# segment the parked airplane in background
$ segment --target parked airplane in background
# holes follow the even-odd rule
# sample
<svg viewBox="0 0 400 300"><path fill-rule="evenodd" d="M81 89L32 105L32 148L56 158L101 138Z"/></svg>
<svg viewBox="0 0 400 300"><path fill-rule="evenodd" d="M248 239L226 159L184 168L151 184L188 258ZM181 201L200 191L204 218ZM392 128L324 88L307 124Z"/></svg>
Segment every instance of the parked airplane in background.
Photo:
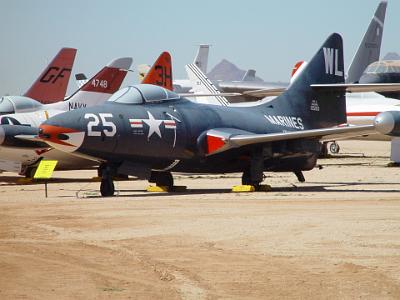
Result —
<svg viewBox="0 0 400 300"><path fill-rule="evenodd" d="M381 47L384 30L384 26L387 6L387 1L381 1L378 6L375 13L355 55L352 62L347 74L346 83L359 83L361 77L368 65L379 60L380 56Z"/></svg>
<svg viewBox="0 0 400 300"><path fill-rule="evenodd" d="M237 94L234 98L230 99L231 102L253 101L264 97L268 95L271 96L277 96L287 87L280 84L274 84L256 81L255 78L256 70L248 70L241 81L213 81L213 84L225 94ZM197 94L202 93L193 83L190 79L174 80L174 92L181 94L187 94L192 93ZM200 45L199 49L193 63L195 65L206 75L207 72L209 49L209 45ZM262 96L252 93L261 89L263 92Z"/></svg>
<svg viewBox="0 0 400 300"><path fill-rule="evenodd" d="M209 49L210 45L204 44L200 44L197 53L194 59L193 63L197 65L202 70L206 73L207 72L208 64ZM192 88L193 88L189 79L174 79L173 82L174 91L178 93L189 93Z"/></svg>
<svg viewBox="0 0 400 300"><path fill-rule="evenodd" d="M396 60L380 60L368 66L361 77L359 83L365 84L372 83L400 83L400 61ZM386 93L380 93L383 95L390 98L400 99L400 92L388 92Z"/></svg>
<svg viewBox="0 0 400 300"><path fill-rule="evenodd" d="M0 115L33 110L40 106L40 103L45 104L52 103L64 100L66 93L68 84L75 58L77 50L72 48L62 48L50 63L44 70L28 90L23 96L4 96L0 98Z"/></svg>
<svg viewBox="0 0 400 300"><path fill-rule="evenodd" d="M378 6L358 49L348 70L347 83L354 83L358 82L361 76L368 65L378 60L379 58L383 33L387 5L387 1L381 1ZM250 102L268 97L277 96L281 94L288 86L280 84L273 84L251 80L255 71L250 69L246 74L242 81L211 81L213 86L222 93L227 93L240 94L233 97L229 97L229 102L233 103L242 102ZM195 94L205 92L202 88L195 84L192 79L192 83L186 83L186 90L176 88L175 92L192 92ZM201 100L204 104L208 101L205 97ZM189 79L194 77L190 74L188 74ZM214 100L208 100L211 102ZM205 74L206 72L201 72Z"/></svg>
<svg viewBox="0 0 400 300"><path fill-rule="evenodd" d="M110 196L114 194L113 175L121 173L146 178L160 186L173 187L172 172L220 173L243 172L242 184L257 189L263 180L263 171L286 172L294 172L300 181L304 181L302 171L310 170L315 167L321 148L321 141L341 136L366 134L378 130L387 134L399 134L400 116L395 113L386 113L377 117L374 125L343 127L336 127L346 122L345 90L339 86L345 81L344 70L342 37L334 33L325 42L291 86L282 95L271 101L248 107L230 107L200 104L181 98L178 94L157 86L149 85L130 86L113 95L105 104L60 114L41 124L39 137L51 146L66 152L94 159L101 163L102 180L100 188L102 196Z"/></svg>
<svg viewBox="0 0 400 300"><path fill-rule="evenodd" d="M55 103L43 105L30 99L33 104L28 112L0 115L0 170L17 172L30 176L35 172L39 160L43 157L59 160L59 168L64 169L75 168L79 166L85 167L90 166L94 165L88 161L74 159L50 150L47 146L42 143L27 141L17 138L20 136L29 136L37 134L39 125L50 117L66 111L72 110L95 105L105 101L114 93L118 91L132 63L132 58L127 57L114 60L105 67L71 96L65 101L60 101ZM4 110L0 102L0 110Z"/></svg>

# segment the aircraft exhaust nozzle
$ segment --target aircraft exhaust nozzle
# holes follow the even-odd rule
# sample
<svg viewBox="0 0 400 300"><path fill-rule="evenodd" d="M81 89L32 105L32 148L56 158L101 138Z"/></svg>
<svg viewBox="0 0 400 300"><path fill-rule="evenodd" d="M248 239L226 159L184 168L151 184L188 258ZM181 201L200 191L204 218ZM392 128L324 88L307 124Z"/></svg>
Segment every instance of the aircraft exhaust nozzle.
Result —
<svg viewBox="0 0 400 300"><path fill-rule="evenodd" d="M400 136L400 111L387 111L381 113L376 116L374 121L375 129L380 133L385 135L394 136Z"/></svg>

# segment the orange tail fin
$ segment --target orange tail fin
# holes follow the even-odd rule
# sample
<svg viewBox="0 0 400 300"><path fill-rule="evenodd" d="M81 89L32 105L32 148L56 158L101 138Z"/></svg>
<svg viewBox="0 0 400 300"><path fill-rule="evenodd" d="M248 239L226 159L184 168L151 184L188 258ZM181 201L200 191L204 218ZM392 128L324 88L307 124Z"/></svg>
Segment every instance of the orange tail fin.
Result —
<svg viewBox="0 0 400 300"><path fill-rule="evenodd" d="M151 84L160 86L172 91L173 89L173 83L172 68L171 57L168 52L163 52L156 61L151 68L141 83L146 84Z"/></svg>
<svg viewBox="0 0 400 300"><path fill-rule="evenodd" d="M74 62L77 50L72 48L62 48L56 56L24 95L24 96L32 98L44 104L57 102L59 101L63 101L65 97L69 80Z"/></svg>

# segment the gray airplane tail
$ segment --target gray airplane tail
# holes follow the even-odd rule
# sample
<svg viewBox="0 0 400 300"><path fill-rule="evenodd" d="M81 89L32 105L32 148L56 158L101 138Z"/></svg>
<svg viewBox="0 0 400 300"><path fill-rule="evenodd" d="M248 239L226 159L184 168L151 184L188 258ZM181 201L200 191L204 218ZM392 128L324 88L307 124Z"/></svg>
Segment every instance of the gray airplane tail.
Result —
<svg viewBox="0 0 400 300"><path fill-rule="evenodd" d="M256 79L256 70L250 69L249 70L248 69L242 79L242 81L248 82L249 81L255 81Z"/></svg>
<svg viewBox="0 0 400 300"><path fill-rule="evenodd" d="M282 95L273 100L262 105L266 107L266 112L271 111L271 114L266 114L266 118L273 124L285 123L289 127L296 129L313 129L331 127L346 123L346 102L344 90L332 90L319 92L311 86L317 84L321 85L344 84L344 78L343 41L340 35L335 33L329 37L293 83Z"/></svg>
<svg viewBox="0 0 400 300"><path fill-rule="evenodd" d="M209 50L210 45L206 44L200 44L199 47L198 51L193 63L205 74L207 73L208 62Z"/></svg>
<svg viewBox="0 0 400 300"><path fill-rule="evenodd" d="M363 73L368 66L372 63L379 60L384 27L385 18L387 5L387 1L381 1L369 26L367 31L364 36L358 49L348 70L348 76L345 83L358 83Z"/></svg>

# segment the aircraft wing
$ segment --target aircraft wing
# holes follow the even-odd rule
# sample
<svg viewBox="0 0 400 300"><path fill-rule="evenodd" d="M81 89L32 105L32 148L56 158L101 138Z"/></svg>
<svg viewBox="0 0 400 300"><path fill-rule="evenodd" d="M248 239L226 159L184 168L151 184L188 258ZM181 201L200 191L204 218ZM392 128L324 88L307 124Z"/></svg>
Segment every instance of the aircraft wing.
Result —
<svg viewBox="0 0 400 300"><path fill-rule="evenodd" d="M239 131L235 129L228 128L218 129L214 129L207 131L205 135L206 139L206 155L211 155L226 151L235 148L251 145L261 144L286 140L303 139L318 139L322 141L328 141L343 138L355 137L377 133L375 125L365 125L361 126L348 126L309 130L288 132L265 134L255 134L248 132Z"/></svg>
<svg viewBox="0 0 400 300"><path fill-rule="evenodd" d="M251 90L242 92L242 95L255 97L258 98L262 98L274 96L278 96L282 94L286 89L287 88L271 88L273 89L269 89Z"/></svg>
<svg viewBox="0 0 400 300"><path fill-rule="evenodd" d="M314 84L310 86L317 92L326 92L339 91L341 90L347 93L357 93L378 92L376 93L385 92L400 92L400 83L389 83L385 84ZM263 98L267 97L278 96L282 94L286 89L284 88L275 88L273 89L267 89L253 90L243 91L239 93L221 93L220 96L230 97L241 96L249 96L257 98ZM198 94L197 97L202 97L213 96L208 94ZM184 94L180 96L190 97L192 94Z"/></svg>
<svg viewBox="0 0 400 300"><path fill-rule="evenodd" d="M354 93L377 92L400 92L400 83L391 83L381 84L376 84L314 84L310 86L316 91L327 92L334 91L338 91L342 90L348 93Z"/></svg>

